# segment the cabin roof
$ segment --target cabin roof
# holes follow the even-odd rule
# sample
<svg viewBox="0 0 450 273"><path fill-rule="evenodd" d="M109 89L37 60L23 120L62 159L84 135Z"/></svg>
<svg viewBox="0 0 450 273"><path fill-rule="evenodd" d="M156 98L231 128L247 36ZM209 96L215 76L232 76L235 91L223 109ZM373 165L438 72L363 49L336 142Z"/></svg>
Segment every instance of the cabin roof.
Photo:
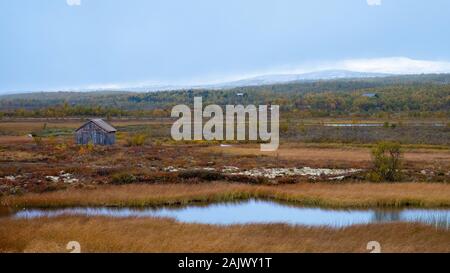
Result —
<svg viewBox="0 0 450 273"><path fill-rule="evenodd" d="M90 119L90 120L77 129L76 131L78 131L84 127L88 124L92 122L93 123L105 131L109 133L112 132L116 132L117 130L112 126L103 120L101 119Z"/></svg>

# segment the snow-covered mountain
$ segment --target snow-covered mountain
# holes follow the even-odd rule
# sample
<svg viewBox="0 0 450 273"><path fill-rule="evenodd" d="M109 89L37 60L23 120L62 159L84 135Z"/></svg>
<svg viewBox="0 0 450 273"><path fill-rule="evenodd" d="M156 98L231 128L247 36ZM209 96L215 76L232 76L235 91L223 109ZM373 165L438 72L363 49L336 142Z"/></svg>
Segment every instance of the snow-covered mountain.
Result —
<svg viewBox="0 0 450 273"><path fill-rule="evenodd" d="M298 74L270 74L234 81L214 84L192 85L184 85L150 86L126 89L132 91L155 91L189 89L221 89L238 87L249 86L255 86L264 85L285 83L303 81L310 81L321 80L362 78L383 77L392 76L392 74L378 73L357 72L344 70L325 70L321 71Z"/></svg>
<svg viewBox="0 0 450 273"><path fill-rule="evenodd" d="M323 80L340 79L364 78L393 76L393 74L375 73L358 72L343 70L324 70L320 71L300 74L271 74L265 75L233 81L213 84L200 84L196 85L188 84L184 85L180 84L179 85L175 84L174 85L168 84L148 85L142 84L138 86L130 86L122 85L119 87L110 86L100 87L78 88L69 88L61 90L50 90L54 91L91 92L102 91L124 91L141 92L164 91L174 90L195 89L222 89L238 87L253 86L288 83L290 82L311 81ZM30 93L30 91L25 91L19 92L5 92L1 95L25 93ZM44 92L47 90L41 90Z"/></svg>
<svg viewBox="0 0 450 273"><path fill-rule="evenodd" d="M224 87L235 86L245 86L262 85L280 83L284 83L300 81L325 80L337 79L352 78L360 78L381 77L392 76L392 74L376 73L358 72L343 70L325 70L321 71L299 74L279 74L265 75L222 84L219 86L226 86Z"/></svg>

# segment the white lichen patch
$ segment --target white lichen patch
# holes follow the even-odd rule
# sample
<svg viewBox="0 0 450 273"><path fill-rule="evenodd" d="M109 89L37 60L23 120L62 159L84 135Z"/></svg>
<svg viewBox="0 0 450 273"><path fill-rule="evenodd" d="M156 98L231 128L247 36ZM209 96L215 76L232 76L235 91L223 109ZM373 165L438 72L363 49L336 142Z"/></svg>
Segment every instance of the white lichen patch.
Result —
<svg viewBox="0 0 450 273"><path fill-rule="evenodd" d="M16 179L21 177L21 175L15 176L12 175L4 177L4 179L11 181L15 181Z"/></svg>
<svg viewBox="0 0 450 273"><path fill-rule="evenodd" d="M362 171L359 169L338 169L316 168L305 167L301 168L261 168L242 171L235 172L231 172L231 174L240 175L244 175L258 177L265 177L271 179L279 177L290 176L306 176L316 178L322 176L326 176L338 180L345 178L346 176Z"/></svg>
<svg viewBox="0 0 450 273"><path fill-rule="evenodd" d="M74 175L69 173L65 173L64 171L61 171L58 176L47 176L45 177L47 181L50 181L55 183L61 181L64 183L69 184L75 183L80 181L76 178L74 178Z"/></svg>
<svg viewBox="0 0 450 273"><path fill-rule="evenodd" d="M345 178L347 176L339 176L335 177L330 177L329 180L341 180Z"/></svg>
<svg viewBox="0 0 450 273"><path fill-rule="evenodd" d="M178 168L171 166L169 166L162 169L167 172L177 172L184 171L188 170L188 169L184 168ZM197 170L212 171L216 171L216 169L212 167L195 167L190 169L189 170Z"/></svg>
<svg viewBox="0 0 450 273"><path fill-rule="evenodd" d="M47 176L45 177L47 181L54 182L55 182L55 183L59 181L59 176Z"/></svg>
<svg viewBox="0 0 450 273"><path fill-rule="evenodd" d="M167 166L169 167L166 167L162 170L169 172L177 172L185 170L184 168L176 168L172 166Z"/></svg>
<svg viewBox="0 0 450 273"><path fill-rule="evenodd" d="M66 173L63 171L61 171L59 176L63 181L63 182L67 184L70 184L75 183L80 181L76 178L74 178L73 174L67 173Z"/></svg>
<svg viewBox="0 0 450 273"><path fill-rule="evenodd" d="M227 173L231 173L238 172L239 170L239 168L234 166L224 166L222 170L222 172Z"/></svg>
<svg viewBox="0 0 450 273"><path fill-rule="evenodd" d="M339 169L317 168L304 167L302 168L256 168L248 170L241 170L237 167L233 166L224 166L220 171L223 173L231 175L240 175L256 177L263 177L273 179L281 177L292 176L306 176L310 178L315 179L319 177L324 177L330 180L341 180L348 176L363 171L360 169ZM188 170L184 168L176 168L172 166L168 166L163 169L164 171L171 172L176 172ZM216 171L216 169L211 167L204 167L202 168L196 167L189 169L191 170L195 170Z"/></svg>

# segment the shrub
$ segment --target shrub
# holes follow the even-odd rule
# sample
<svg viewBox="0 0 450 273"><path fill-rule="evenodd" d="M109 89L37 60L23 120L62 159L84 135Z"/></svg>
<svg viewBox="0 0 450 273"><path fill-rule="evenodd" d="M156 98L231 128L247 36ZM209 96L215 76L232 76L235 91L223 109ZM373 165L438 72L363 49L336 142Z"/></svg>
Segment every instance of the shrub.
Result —
<svg viewBox="0 0 450 273"><path fill-rule="evenodd" d="M389 142L385 141L377 144L372 150L372 155L374 167L373 172L369 174L369 179L376 181L386 180L387 181L395 181L400 179L401 157L401 149L400 144L393 142Z"/></svg>
<svg viewBox="0 0 450 273"><path fill-rule="evenodd" d="M301 121L301 123L299 125L299 129L301 133L301 134L305 135L306 133L306 129L305 125L303 121Z"/></svg>
<svg viewBox="0 0 450 273"><path fill-rule="evenodd" d="M43 137L39 136L33 134L32 136L33 140L36 145L36 146L41 147L43 143L42 138Z"/></svg>
<svg viewBox="0 0 450 273"><path fill-rule="evenodd" d="M254 177L256 176L240 175L227 175L226 178L227 181L234 182L244 183L253 184L267 184L270 182L268 178L262 176Z"/></svg>
<svg viewBox="0 0 450 273"><path fill-rule="evenodd" d="M57 144L56 143L55 148L58 152L63 153L68 149L68 145L65 143L59 143L61 144Z"/></svg>
<svg viewBox="0 0 450 273"><path fill-rule="evenodd" d="M121 170L117 168L111 167L101 167L95 170L95 174L101 176L108 176L112 174L120 172Z"/></svg>
<svg viewBox="0 0 450 273"><path fill-rule="evenodd" d="M53 136L49 136L47 139L49 140L47 141L49 146L51 147L55 147L56 145L56 140L55 136L51 135Z"/></svg>
<svg viewBox="0 0 450 273"><path fill-rule="evenodd" d="M134 175L127 173L117 173L112 176L111 184L129 184L137 181L137 179Z"/></svg>
<svg viewBox="0 0 450 273"><path fill-rule="evenodd" d="M289 122L285 121L286 122L281 122L279 125L279 129L280 133L286 134L288 132L289 128Z"/></svg>
<svg viewBox="0 0 450 273"><path fill-rule="evenodd" d="M150 184L157 183L179 183L180 181L178 174L173 172L168 172L156 171L151 173L151 175L145 175L141 177L139 177L139 182Z"/></svg>
<svg viewBox="0 0 450 273"><path fill-rule="evenodd" d="M220 180L224 178L224 175L219 172L215 171L205 170L187 170L185 171L181 171L178 175L179 178L184 179L196 179L210 181Z"/></svg>
<svg viewBox="0 0 450 273"><path fill-rule="evenodd" d="M278 179L277 178L277 183L280 184L296 184L299 180L298 178L290 176L286 176L282 177Z"/></svg>
<svg viewBox="0 0 450 273"><path fill-rule="evenodd" d="M143 134L135 134L131 136L127 139L127 145L130 146L140 146L144 145L147 138L147 135Z"/></svg>
<svg viewBox="0 0 450 273"><path fill-rule="evenodd" d="M95 150L95 145L90 142L86 145L81 145L78 152L79 155L83 155L91 153Z"/></svg>

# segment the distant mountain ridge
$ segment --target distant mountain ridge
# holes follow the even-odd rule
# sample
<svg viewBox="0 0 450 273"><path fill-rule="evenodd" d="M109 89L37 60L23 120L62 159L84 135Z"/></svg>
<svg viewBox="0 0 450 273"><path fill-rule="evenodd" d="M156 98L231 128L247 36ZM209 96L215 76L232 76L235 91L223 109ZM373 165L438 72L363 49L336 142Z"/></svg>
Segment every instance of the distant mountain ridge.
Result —
<svg viewBox="0 0 450 273"><path fill-rule="evenodd" d="M45 92L53 92L57 91L66 92L88 92L125 91L144 92L177 90L190 89L223 89L239 87L253 86L288 83L295 82L321 80L344 79L356 79L382 77L395 76L395 74L359 72L344 70L325 70L321 71L297 74L270 74L258 76L250 78L246 78L239 80L213 84L174 85L166 84L135 86L116 88L105 87L105 88L77 88L70 89L47 91L35 91L7 92L3 94L0 94L0 96L5 95L30 93Z"/></svg>
<svg viewBox="0 0 450 273"><path fill-rule="evenodd" d="M379 73L359 72L344 70L325 70L321 71L297 74L269 74L233 81L214 84L192 85L159 85L142 87L128 88L126 90L139 92L152 91L166 91L171 90L194 89L223 89L239 87L254 86L289 83L305 81L323 80L342 79L354 79L367 78L382 77L395 76L395 74Z"/></svg>
<svg viewBox="0 0 450 273"><path fill-rule="evenodd" d="M227 83L221 84L218 86L235 87L243 86L262 85L293 82L301 81L322 80L341 79L362 78L383 77L394 76L394 74L380 73L359 72L344 70L325 70L321 71L297 74L272 74L259 76Z"/></svg>
<svg viewBox="0 0 450 273"><path fill-rule="evenodd" d="M0 100L23 99L34 99L38 100L47 99L75 98L79 96L124 96L141 93L163 91L203 90L220 90L246 88L262 88L265 86L274 86L290 84L310 85L315 82L328 82L332 81L347 82L358 82L367 87L390 84L410 84L414 83L421 84L450 84L450 73L426 74L404 75L400 75L380 73L372 73L358 72L343 70L326 70L322 71L299 74L275 74L265 75L234 81L217 84L195 85L188 85L184 86L180 85L165 85L130 88L110 88L98 89L73 90L22 92L13 92L0 94Z"/></svg>
<svg viewBox="0 0 450 273"><path fill-rule="evenodd" d="M229 105L244 104L262 105L276 102L283 106L283 111L306 110L312 115L321 116L325 113L336 115L356 113L367 115L382 112L395 112L402 111L408 115L431 114L439 112L440 118L448 112L449 106L448 97L450 93L450 74L420 74L383 77L355 78L337 78L326 80L305 80L283 83L216 89L211 88L195 89L186 89L156 92L112 91L72 92L65 91L55 92L41 92L0 96L0 115L4 117L41 117L84 116L88 117L133 115L142 116L150 115L165 116L174 105L192 105L194 98L201 96L205 104ZM376 99L367 99L364 94L377 94ZM280 80L276 77L267 80ZM331 73L332 77L338 77L338 75ZM282 80L291 80L292 78L282 78ZM163 110L154 112L145 111Z"/></svg>

